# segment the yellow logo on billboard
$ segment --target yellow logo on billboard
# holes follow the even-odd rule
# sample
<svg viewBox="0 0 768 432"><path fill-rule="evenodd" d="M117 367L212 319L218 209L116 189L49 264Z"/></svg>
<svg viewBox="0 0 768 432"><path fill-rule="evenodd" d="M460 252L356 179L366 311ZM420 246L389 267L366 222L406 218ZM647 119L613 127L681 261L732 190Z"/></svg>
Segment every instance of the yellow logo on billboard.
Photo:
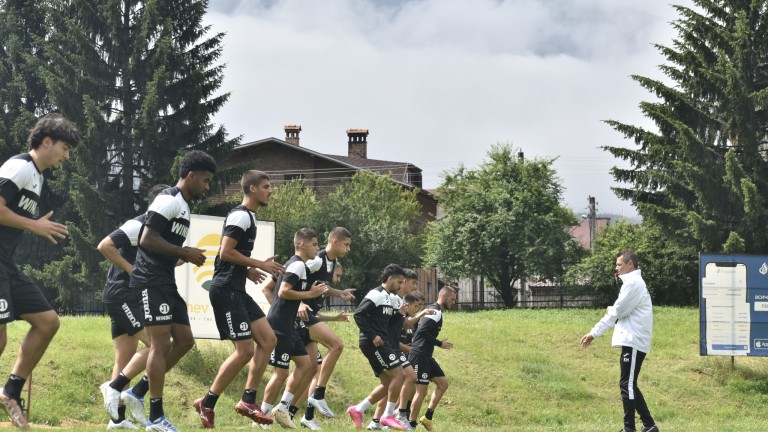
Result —
<svg viewBox="0 0 768 432"><path fill-rule="evenodd" d="M198 285L207 291L209 291L214 272L215 258L218 252L221 236L220 234L206 234L197 242L196 247L205 251L206 260L204 264L198 267L194 268L194 274Z"/></svg>

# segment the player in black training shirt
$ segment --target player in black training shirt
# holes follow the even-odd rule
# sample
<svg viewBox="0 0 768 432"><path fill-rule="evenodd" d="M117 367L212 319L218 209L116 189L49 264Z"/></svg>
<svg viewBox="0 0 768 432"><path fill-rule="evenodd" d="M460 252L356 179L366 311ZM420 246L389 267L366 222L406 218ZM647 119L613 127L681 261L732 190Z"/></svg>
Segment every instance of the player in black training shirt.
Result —
<svg viewBox="0 0 768 432"><path fill-rule="evenodd" d="M422 404L427 392L427 387L430 380L434 382L436 387L432 395L427 412L418 420L428 431L432 431L432 417L437 405L448 387L448 381L443 371L433 357L434 347L449 349L453 348L453 344L445 339L441 341L438 337L443 325L443 311L451 309L456 304L456 290L451 287L443 287L438 294L438 301L426 307L435 311L436 313L423 316L419 321L417 329L414 334L408 359L415 369L416 375L416 393L413 399L409 420L412 427L416 428L418 415ZM407 395L409 400L411 395Z"/></svg>
<svg viewBox="0 0 768 432"><path fill-rule="evenodd" d="M115 358L111 380L101 385L105 406L110 416L109 428L123 428L132 429L133 424L125 417L126 406L120 403L120 394L129 382L126 373L130 374L132 370L124 371L129 362L135 363L135 371L131 377L145 369L149 346L149 341L144 330L143 313L138 293L130 289L129 282L137 250L140 232L146 218L146 213L127 221L102 240L96 248L111 262L108 272L102 299L111 321L111 331L115 354ZM148 203L152 202L161 191L171 186L159 184L152 187L148 194ZM146 421L142 402L140 410L132 406L132 416L144 426ZM144 343L145 347L137 353L138 341ZM121 373L124 379L117 379ZM148 385L143 386L148 390Z"/></svg>
<svg viewBox="0 0 768 432"><path fill-rule="evenodd" d="M175 187L164 190L151 204L148 211L130 281L130 287L140 292L144 312L145 326L151 344L146 366L150 389L150 414L146 430L176 431L175 427L164 415L162 399L166 371L176 363L194 344L186 303L177 291L174 271L177 259L199 266L205 263L204 250L183 246L189 230L190 212L188 201L204 196L217 169L216 163L212 157L198 149L186 153L180 164L179 179Z"/></svg>
<svg viewBox="0 0 768 432"><path fill-rule="evenodd" d="M375 376L379 378L381 384L386 391L387 407L385 414L380 420L380 424L393 429L402 430L406 428L393 416L405 374L402 368L399 350L394 350L389 329L390 321L396 312L393 307L391 294L397 294L405 280L405 270L396 264L390 264L384 269L380 279L381 285L370 290L358 307L355 312L354 318L360 330L359 346L372 368ZM347 411L357 429L361 429L363 416L365 410L382 398L383 394L381 387L377 387L370 393L368 397L355 406L350 406Z"/></svg>
<svg viewBox="0 0 768 432"><path fill-rule="evenodd" d="M296 428L289 413L289 407L305 375L311 371L314 359L309 358L304 342L294 328L300 302L320 296L327 292L329 286L318 281L311 285L308 282L306 262L316 256L319 249L316 232L303 227L294 235L295 254L285 264L285 273L278 278L277 284L279 288L275 293L273 302L267 314L267 320L277 336L277 343L269 362L274 368L274 373L264 390L264 396L261 407L263 412L269 412L284 428ZM288 377L290 360L297 365L294 372L295 380L289 382L278 405L274 405L279 391Z"/></svg>
<svg viewBox="0 0 768 432"><path fill-rule="evenodd" d="M270 424L274 421L264 414L256 403L256 391L267 364L270 354L276 346L276 338L262 310L245 290L247 278L259 283L265 275L259 269L271 274L283 274L284 267L274 261L274 256L262 261L251 257L256 237L256 221L254 213L259 207L268 205L272 189L269 177L263 171L249 170L242 176L241 185L244 194L242 203L231 210L225 219L219 252L216 257L214 274L209 294L221 339L230 339L236 349L222 364L207 394L193 403L205 428L214 428L214 408L219 396L250 360L249 373L242 399L235 405L235 411L261 424ZM254 342L259 346L254 350Z"/></svg>
<svg viewBox="0 0 768 432"><path fill-rule="evenodd" d="M300 321L298 330L302 336L310 358L317 358L319 366L315 367L300 385L300 394L296 397L294 406L309 402L305 414L300 421L301 425L311 429L318 427L314 420L315 407L326 417L335 417L325 400L325 390L331 374L343 350L344 345L340 338L326 325L324 321L348 321L347 314L326 315L320 314L324 301L322 296L301 303L297 314ZM346 228L336 227L329 232L327 246L318 253L316 257L307 261L308 281L310 285L317 281L336 284L340 282L340 274L338 279L334 278L335 271L342 265L337 260L349 254L351 242L351 234ZM335 296L347 301L354 301L354 289L339 290L329 286L326 296ZM325 358L319 355L318 342L328 349ZM317 384L315 389L309 390L315 376L317 376ZM292 375L288 378L290 382L296 377Z"/></svg>
<svg viewBox="0 0 768 432"><path fill-rule="evenodd" d="M407 356L401 348L401 336L405 328L411 329L417 320L407 318L407 306L403 298L410 295L416 290L418 282L418 274L413 270L405 268L405 279L399 292L390 294L394 312L389 323L389 342L392 348L400 357L401 365L405 374L403 386L410 380L415 380L415 373L413 368L407 360ZM393 414L393 411L388 412L386 396L387 390L383 385L379 385L372 393L373 398L380 397L372 421L366 429L373 430L384 429L380 422L381 417ZM407 416L404 409L400 409L396 418L400 423L404 424L408 422Z"/></svg>
<svg viewBox="0 0 768 432"><path fill-rule="evenodd" d="M0 406L7 411L13 424L26 429L28 424L21 411L20 397L23 386L42 357L60 325L58 316L36 284L18 268L14 258L15 252L24 231L29 231L56 244L58 239L64 239L68 233L66 225L51 221L52 211L38 218L38 203L43 186L45 170L60 168L69 157L69 151L80 143L81 136L74 124L58 114L49 114L39 119L28 136L29 152L12 157L0 167L0 355L7 344L6 324L20 318L27 321L31 326L20 347L17 359L7 382L0 392Z"/></svg>

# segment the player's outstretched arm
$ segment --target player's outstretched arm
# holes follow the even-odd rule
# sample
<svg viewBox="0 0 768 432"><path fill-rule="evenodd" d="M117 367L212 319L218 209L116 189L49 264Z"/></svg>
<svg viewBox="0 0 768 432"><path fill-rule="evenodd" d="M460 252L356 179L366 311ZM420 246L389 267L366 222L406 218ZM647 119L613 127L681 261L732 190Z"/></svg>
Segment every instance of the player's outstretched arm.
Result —
<svg viewBox="0 0 768 432"><path fill-rule="evenodd" d="M123 257L111 237L107 236L98 244L97 248L109 261L130 275L133 267L132 264Z"/></svg>
<svg viewBox="0 0 768 432"><path fill-rule="evenodd" d="M354 288L350 288L342 290L330 287L326 293L326 295L334 296L340 298L345 301L354 301L355 299L354 292L357 290Z"/></svg>
<svg viewBox="0 0 768 432"><path fill-rule="evenodd" d="M329 322L333 321L338 322L349 322L349 314L344 312L334 315L326 315L319 312L316 316L320 322Z"/></svg>
<svg viewBox="0 0 768 432"><path fill-rule="evenodd" d="M257 268L271 274L278 275L284 272L284 266L274 261L275 256L270 257L263 261L249 257L236 250L238 239L225 235L221 239L219 254L221 260L243 267Z"/></svg>
<svg viewBox="0 0 768 432"><path fill-rule="evenodd" d="M56 244L58 239L64 239L68 234L67 226L50 220L53 214L53 210L37 220L24 217L15 213L7 207L7 203L4 197L0 196L0 224L7 226L32 232L34 234L48 239L51 243Z"/></svg>

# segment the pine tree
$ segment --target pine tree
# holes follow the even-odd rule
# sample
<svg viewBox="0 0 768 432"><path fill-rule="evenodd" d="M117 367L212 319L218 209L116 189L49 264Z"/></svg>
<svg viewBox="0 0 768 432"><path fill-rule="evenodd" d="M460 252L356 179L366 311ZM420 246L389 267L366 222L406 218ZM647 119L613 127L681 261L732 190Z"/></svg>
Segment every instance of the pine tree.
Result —
<svg viewBox="0 0 768 432"><path fill-rule="evenodd" d="M73 152L72 159L50 184L57 218L69 222L70 239L54 260L40 271L29 271L48 286L60 287L59 299L65 309L77 303L81 292L99 290L103 283L101 265L103 259L94 248L98 241L125 220L146 209L146 191L158 182L167 183L176 156L190 149L201 149L220 159L240 140L227 138L226 129L212 125L211 118L228 99L229 94L216 94L221 83L223 70L216 62L221 53L222 32L207 36L211 28L201 25L207 1L181 0L119 1L114 0L49 0L44 5L51 32L44 44L44 51L50 62L37 62L52 104L81 127L86 143Z"/></svg>
<svg viewBox="0 0 768 432"><path fill-rule="evenodd" d="M50 110L46 103L46 91L42 81L32 65L31 58L42 55L39 43L47 33L44 14L35 2L27 0L0 0L0 160L4 161L10 157L26 150L26 139L30 128L34 125L37 116Z"/></svg>
<svg viewBox="0 0 768 432"><path fill-rule="evenodd" d="M654 121L659 130L655 131L611 120L609 124L637 144L638 148L604 147L614 155L631 163L631 168L613 168L612 173L616 180L627 185L614 189L618 196L634 203L646 223L658 225L667 243L659 246L674 249L688 258L689 266L682 270L687 274L695 272L696 251L763 253L768 245L766 199L768 195L768 166L766 162L766 132L768 125L768 9L766 1L722 1L694 0L697 9L675 6L681 17L672 24L679 34L670 47L656 45L667 61L660 69L672 82L637 76L632 78L657 97L658 101L641 103L640 107L644 115Z"/></svg>

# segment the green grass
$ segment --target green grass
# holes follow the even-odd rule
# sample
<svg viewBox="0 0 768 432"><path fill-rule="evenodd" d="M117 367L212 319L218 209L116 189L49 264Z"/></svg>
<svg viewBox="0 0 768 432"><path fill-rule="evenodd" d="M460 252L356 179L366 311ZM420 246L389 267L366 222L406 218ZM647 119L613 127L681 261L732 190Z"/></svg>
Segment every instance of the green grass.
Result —
<svg viewBox="0 0 768 432"><path fill-rule="evenodd" d="M455 344L454 350L437 350L436 356L452 383L434 417L440 431L613 431L621 428L621 404L618 386L618 351L610 347L610 333L595 341L589 349L579 347L579 339L600 318L602 310L520 310L467 313L447 312L442 334ZM736 358L733 368L729 357L700 357L698 346L698 310L691 308L656 308L653 350L646 359L639 384L662 431L765 431L765 407L768 402L768 371L762 358ZM62 317L62 327L33 376L32 421L39 430L54 427L76 430L103 430L108 419L103 409L98 385L109 378L113 357L107 317ZM202 339L166 378L165 406L168 416L183 430L201 428L190 404L204 394L223 359L230 353L230 343ZM343 413L347 405L359 402L377 382L356 345L357 327L351 323L331 323L347 345L326 395L338 419L318 419L324 430L353 430L353 425ZM245 370L218 401L216 424L220 430L250 430L250 424L231 409L241 394L246 375ZM10 324L8 350L0 359L2 381L9 371L27 324L22 322Z"/></svg>

